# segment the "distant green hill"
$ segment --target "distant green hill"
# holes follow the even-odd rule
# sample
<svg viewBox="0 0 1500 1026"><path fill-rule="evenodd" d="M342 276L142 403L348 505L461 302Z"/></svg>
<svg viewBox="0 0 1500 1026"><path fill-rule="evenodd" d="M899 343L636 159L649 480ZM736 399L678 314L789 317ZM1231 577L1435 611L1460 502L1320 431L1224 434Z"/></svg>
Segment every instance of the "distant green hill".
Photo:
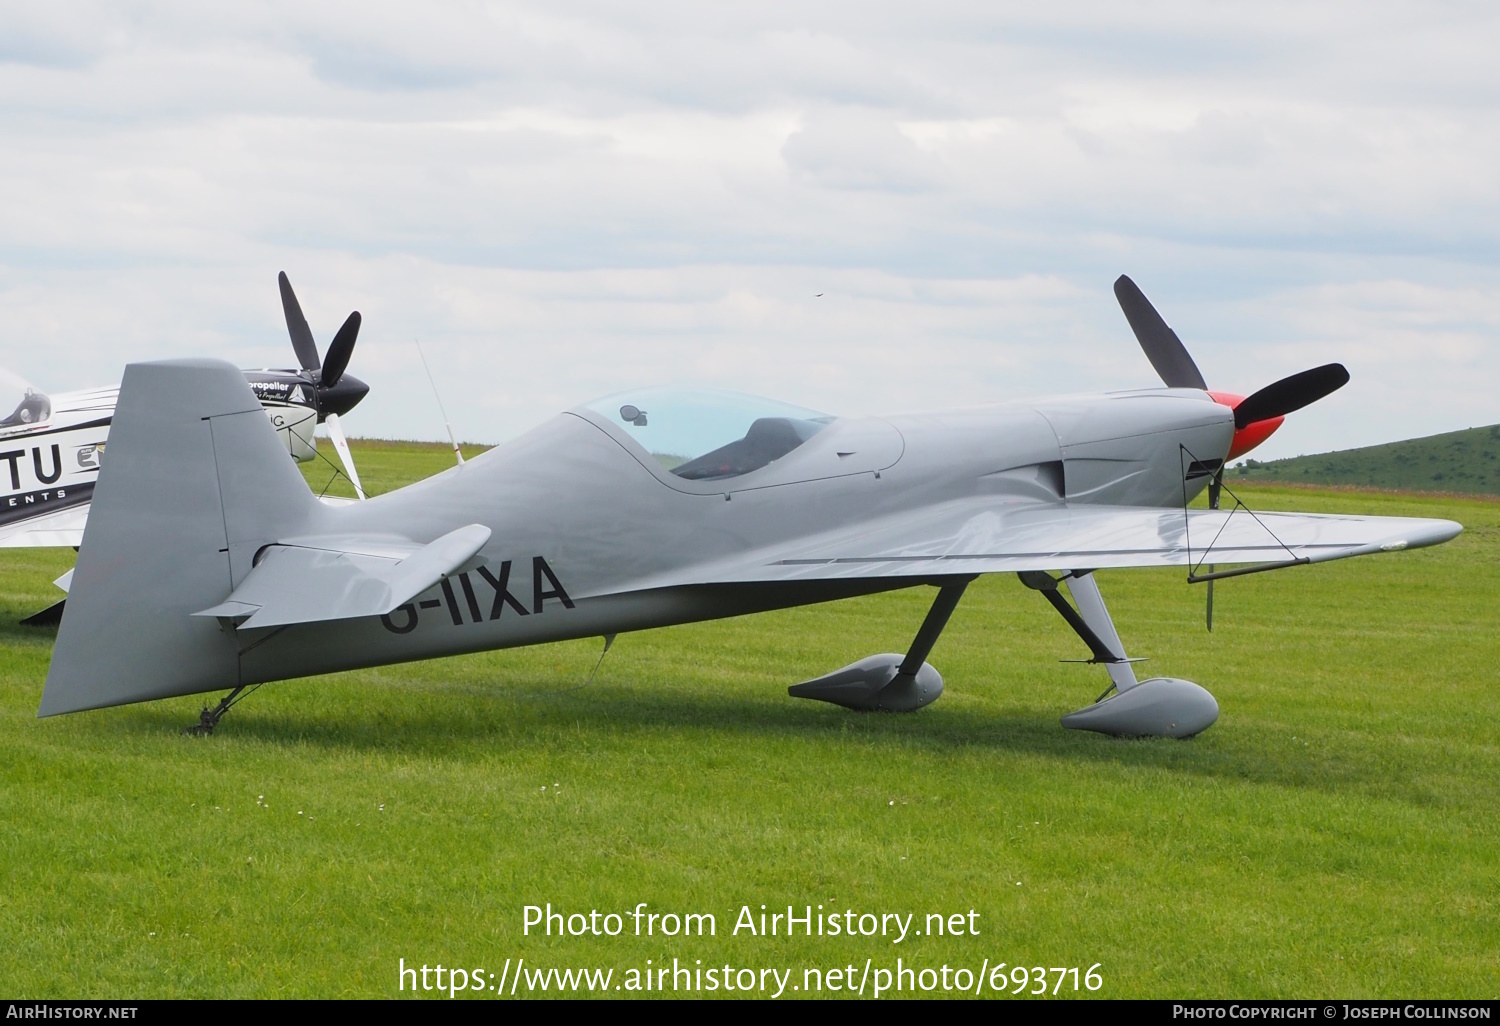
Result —
<svg viewBox="0 0 1500 1026"><path fill-rule="evenodd" d="M1405 490L1500 494L1500 424L1368 447L1264 462L1248 459L1233 467L1225 477L1229 480L1359 486Z"/></svg>

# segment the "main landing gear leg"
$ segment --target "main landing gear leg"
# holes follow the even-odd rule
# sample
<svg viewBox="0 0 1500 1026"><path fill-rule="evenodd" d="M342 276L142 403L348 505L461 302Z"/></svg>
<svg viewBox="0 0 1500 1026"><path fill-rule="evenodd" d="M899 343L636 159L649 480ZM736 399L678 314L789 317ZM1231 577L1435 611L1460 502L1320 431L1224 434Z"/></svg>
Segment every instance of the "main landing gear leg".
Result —
<svg viewBox="0 0 1500 1026"><path fill-rule="evenodd" d="M195 736L208 736L212 734L218 722L234 703L236 699L245 689L246 685L240 685L234 689L211 710L206 706L202 709L199 722L184 729L182 733Z"/></svg>
<svg viewBox="0 0 1500 1026"><path fill-rule="evenodd" d="M1217 721L1218 704L1211 694L1195 683L1177 678L1157 677L1138 682L1129 658L1115 629L1091 571L1074 571L1060 578L1033 571L1018 574L1025 586L1040 591L1086 644L1093 655L1087 662L1104 664L1112 683L1096 703L1062 717L1062 726L1121 736L1160 736L1183 738L1194 736ZM1076 609L1058 592L1058 585L1064 585L1076 604Z"/></svg>
<svg viewBox="0 0 1500 1026"><path fill-rule="evenodd" d="M1018 574L1025 586L1041 592L1090 649L1093 657L1087 662L1104 664L1111 680L1111 687L1100 696L1101 701L1112 690L1124 692L1136 687L1138 683L1131 665L1132 661L1126 654L1091 572L1075 572L1056 580L1046 573L1031 571ZM1059 592L1059 584L1066 586L1077 605L1076 611Z"/></svg>
<svg viewBox="0 0 1500 1026"><path fill-rule="evenodd" d="M890 653L867 657L830 674L789 687L788 695L824 701L862 711L910 712L929 704L942 694L943 681L937 670L925 661L973 577L944 579L939 585L939 591L906 656Z"/></svg>

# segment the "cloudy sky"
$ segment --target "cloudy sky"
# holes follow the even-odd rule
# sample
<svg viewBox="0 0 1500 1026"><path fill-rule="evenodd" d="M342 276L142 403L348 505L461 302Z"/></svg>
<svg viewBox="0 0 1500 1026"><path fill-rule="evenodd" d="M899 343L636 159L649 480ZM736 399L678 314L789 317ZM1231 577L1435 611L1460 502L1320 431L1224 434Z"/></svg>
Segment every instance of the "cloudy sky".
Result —
<svg viewBox="0 0 1500 1026"><path fill-rule="evenodd" d="M1343 392L1296 416L1257 456L1340 448L1500 421L1500 71L1500 9L1491 3L882 3L323 3L59 2L0 7L0 364L50 392L115 381L128 360L214 354L249 368L291 361L274 277L287 270L322 346L352 308L366 318L351 368L373 391L345 423L352 435L439 438L443 426L412 341L422 340L458 435L487 443L510 438L558 409L631 385L670 381L743 389L834 412L873 413L1158 383L1112 299L1112 279L1131 273L1187 343L1213 388L1247 393L1289 372L1340 359L1354 376Z"/></svg>

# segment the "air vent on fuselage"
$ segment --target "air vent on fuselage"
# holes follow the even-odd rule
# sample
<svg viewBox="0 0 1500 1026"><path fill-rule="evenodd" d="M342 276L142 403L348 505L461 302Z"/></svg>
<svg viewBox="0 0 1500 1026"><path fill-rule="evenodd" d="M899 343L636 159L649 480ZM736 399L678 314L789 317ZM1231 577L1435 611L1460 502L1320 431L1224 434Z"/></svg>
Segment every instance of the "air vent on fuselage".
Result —
<svg viewBox="0 0 1500 1026"><path fill-rule="evenodd" d="M1065 479L1063 463L1059 460L1051 460L1015 467L985 475L979 478L980 491L984 494L991 494L1013 496L1017 498L1057 502L1063 500L1065 495Z"/></svg>

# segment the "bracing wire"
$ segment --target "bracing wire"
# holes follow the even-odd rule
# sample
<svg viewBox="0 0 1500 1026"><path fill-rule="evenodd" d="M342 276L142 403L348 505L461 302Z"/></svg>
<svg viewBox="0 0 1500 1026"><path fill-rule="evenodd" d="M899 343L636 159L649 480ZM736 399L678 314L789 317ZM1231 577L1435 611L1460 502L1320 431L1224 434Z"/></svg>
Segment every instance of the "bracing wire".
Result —
<svg viewBox="0 0 1500 1026"><path fill-rule="evenodd" d="M1186 491L1186 474L1184 474L1183 485L1184 539L1188 554L1189 576L1193 576L1209 558L1215 545L1226 529L1233 516L1242 509L1293 559L1298 558L1295 551L1291 548L1245 503L1221 480L1220 487L1234 499L1235 506L1224 519L1207 548L1203 550L1197 562L1193 562L1189 526L1188 505ZM1179 444L1180 453L1185 454L1191 462L1200 462L1194 453L1184 445Z"/></svg>

